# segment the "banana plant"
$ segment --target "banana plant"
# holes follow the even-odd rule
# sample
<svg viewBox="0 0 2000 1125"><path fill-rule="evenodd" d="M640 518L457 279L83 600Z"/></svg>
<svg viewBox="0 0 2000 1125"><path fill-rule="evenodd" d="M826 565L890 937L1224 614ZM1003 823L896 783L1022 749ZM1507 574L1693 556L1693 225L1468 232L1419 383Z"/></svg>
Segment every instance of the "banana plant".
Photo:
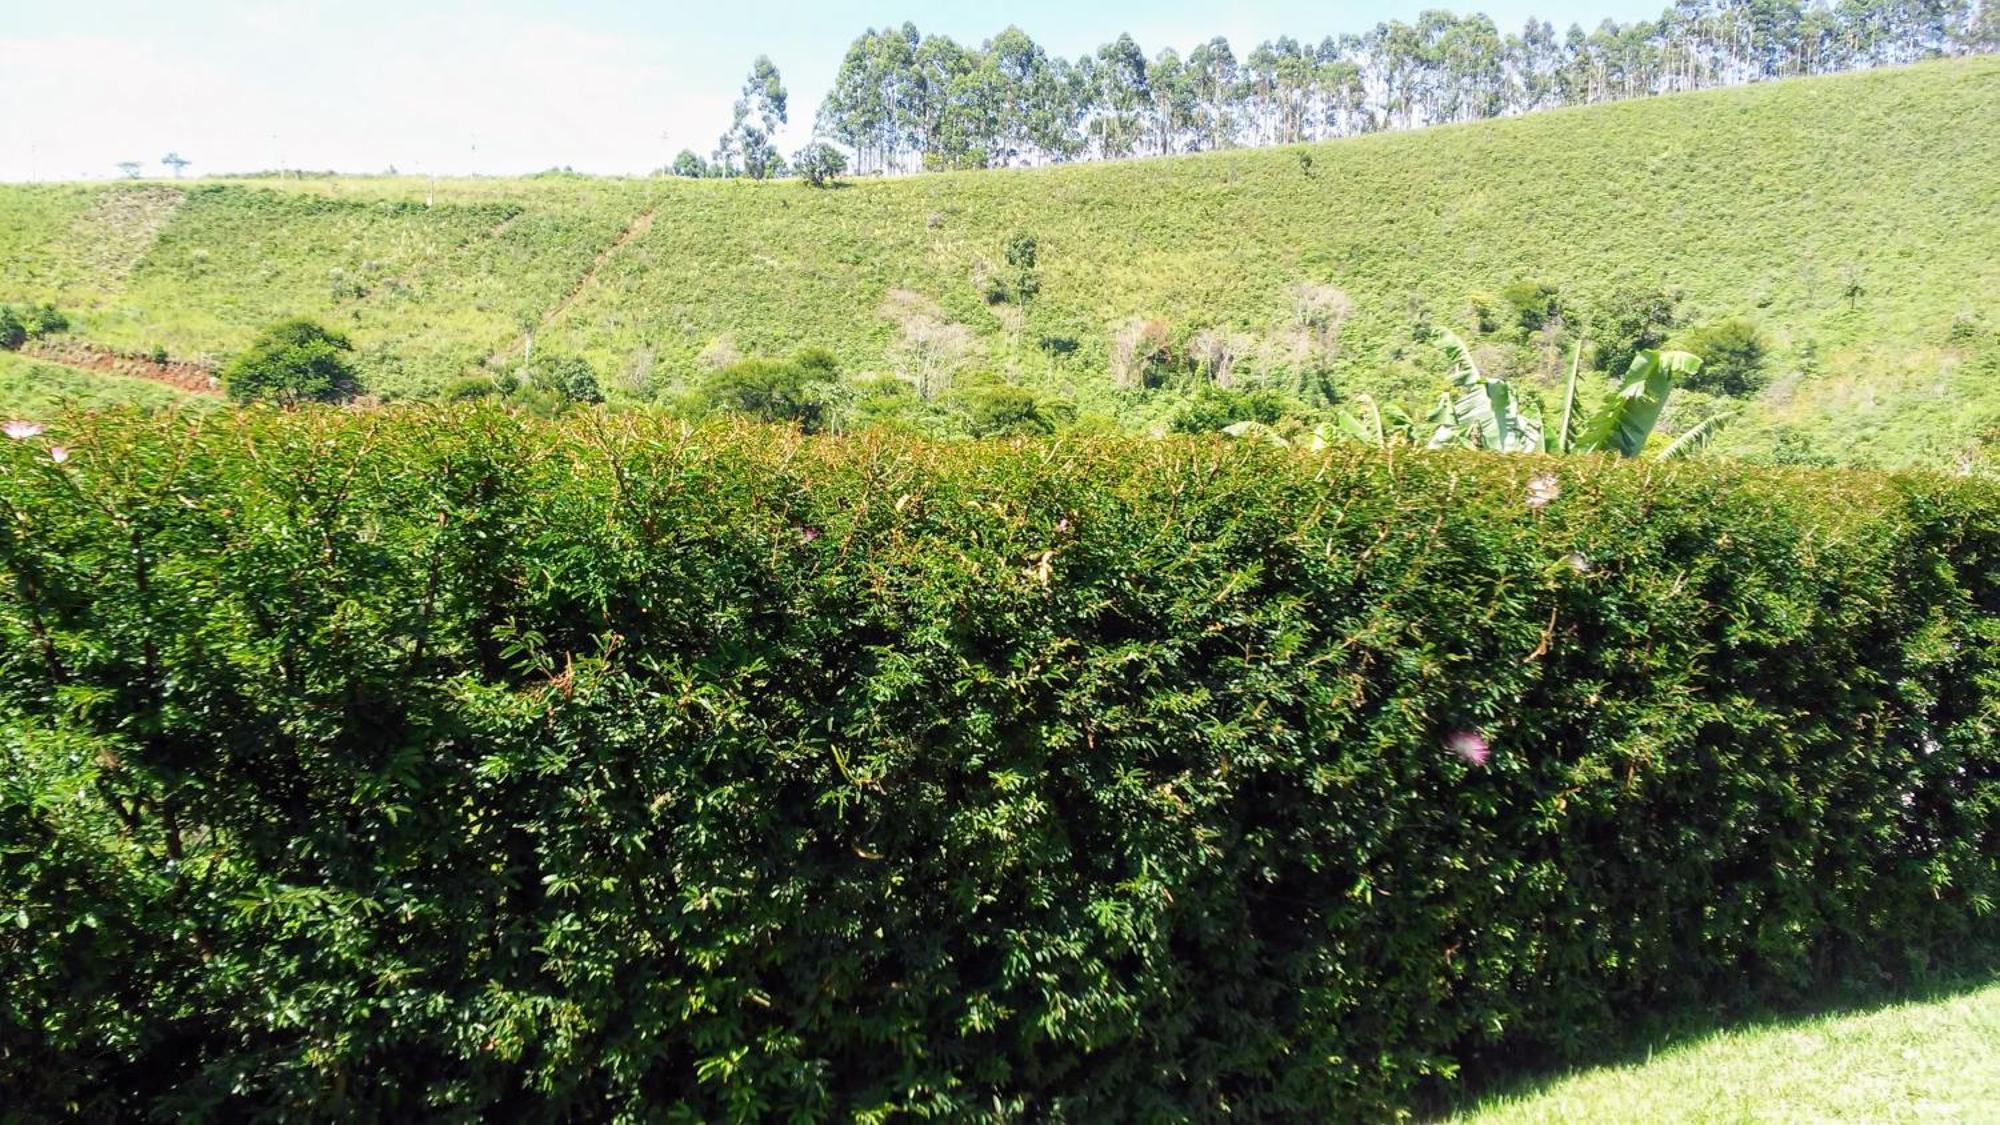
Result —
<svg viewBox="0 0 2000 1125"><path fill-rule="evenodd" d="M1405 410L1393 404L1381 405L1368 395L1358 395L1354 401L1360 412L1341 409L1332 423L1323 424L1315 430L1313 445L1315 449L1322 448L1333 440L1343 439L1381 447L1393 444L1414 444L1419 425Z"/></svg>
<svg viewBox="0 0 2000 1125"><path fill-rule="evenodd" d="M1485 377L1464 341L1453 332L1443 332L1443 346L1451 362L1450 374L1457 395L1447 393L1434 416L1437 425L1428 444L1432 449L1456 444L1502 452L1535 452L1544 449L1543 427L1539 415L1522 409L1521 400L1507 381Z"/></svg>
<svg viewBox="0 0 2000 1125"><path fill-rule="evenodd" d="M1640 455L1657 424L1675 381L1698 373L1703 361L1689 352L1648 349L1636 353L1623 380L1591 419L1584 423L1581 435L1575 440L1574 452L1614 452L1629 459ZM1683 455L1679 441L1668 447L1677 456ZM1575 373L1573 368L1570 395L1574 395Z"/></svg>
<svg viewBox="0 0 2000 1125"><path fill-rule="evenodd" d="M1700 370L1700 357L1681 351L1646 350L1636 353L1621 382L1589 419L1580 418L1578 396L1583 342L1576 343L1558 424L1547 427L1538 411L1524 403L1507 381L1485 376L1462 338L1448 331L1442 337L1454 390L1444 393L1427 420L1432 432L1426 443L1430 448L1459 446L1507 452L1582 453L1603 452L1631 458L1639 456L1648 442L1674 385ZM1381 407L1365 396L1356 400L1366 412L1341 411L1333 423L1320 426L1314 433L1315 448L1341 438L1378 446L1415 442L1417 427L1407 414L1393 407ZM1725 414L1710 417L1670 442L1657 456L1662 460L1694 455L1709 444L1730 418Z"/></svg>

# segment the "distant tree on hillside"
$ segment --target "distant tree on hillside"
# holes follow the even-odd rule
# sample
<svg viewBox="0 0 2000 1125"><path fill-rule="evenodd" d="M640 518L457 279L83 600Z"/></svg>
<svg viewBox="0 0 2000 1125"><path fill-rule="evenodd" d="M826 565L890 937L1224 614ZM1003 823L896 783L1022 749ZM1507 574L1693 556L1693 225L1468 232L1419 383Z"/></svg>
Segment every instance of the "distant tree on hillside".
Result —
<svg viewBox="0 0 2000 1125"><path fill-rule="evenodd" d="M604 401L604 395L595 368L582 357L546 353L531 362L528 373L528 379L531 385L553 393L570 403L596 403Z"/></svg>
<svg viewBox="0 0 2000 1125"><path fill-rule="evenodd" d="M1687 379L1685 385L1688 389L1732 396L1756 394L1765 384L1764 366L1769 344L1754 324L1741 318L1721 321L1683 334L1673 346L1699 356L1703 361L1699 372Z"/></svg>
<svg viewBox="0 0 2000 1125"><path fill-rule="evenodd" d="M129 179L139 179L143 164L137 161L122 161L115 166Z"/></svg>
<svg viewBox="0 0 2000 1125"><path fill-rule="evenodd" d="M846 157L839 149L828 143L816 141L804 147L795 154L792 163L793 170L814 187L830 187L847 168Z"/></svg>
<svg viewBox="0 0 2000 1125"><path fill-rule="evenodd" d="M17 307L10 305L0 305L0 350L16 350L30 340L66 331L71 327L67 317L52 305L44 303L40 305L24 305Z"/></svg>
<svg viewBox="0 0 2000 1125"><path fill-rule="evenodd" d="M954 397L967 429L976 438L1049 435L1055 432L1058 420L1048 405L1031 390L995 380L980 380L958 391Z"/></svg>
<svg viewBox="0 0 2000 1125"><path fill-rule="evenodd" d="M1270 388L1259 388L1240 391L1204 383L1176 412L1169 421L1169 428L1175 433L1204 433L1219 432L1238 422L1251 421L1267 426L1277 426L1296 406L1280 391Z"/></svg>
<svg viewBox="0 0 2000 1125"><path fill-rule="evenodd" d="M1841 295L1849 304L1850 311L1858 309L1859 300L1867 293L1862 283L1860 268L1856 265L1851 264L1844 268Z"/></svg>
<svg viewBox="0 0 2000 1125"><path fill-rule="evenodd" d="M707 376L700 389L710 408L746 415L767 421L795 424L808 433L825 429L833 403L832 396L838 381L838 367L833 355L822 349L807 348L786 359L756 358L740 360Z"/></svg>
<svg viewBox="0 0 2000 1125"><path fill-rule="evenodd" d="M1011 235L1005 247L1005 259L1013 271L1012 283L1014 295L1020 303L1026 304L1039 294L1040 286L1040 277L1038 265L1038 240L1024 229Z"/></svg>
<svg viewBox="0 0 2000 1125"><path fill-rule="evenodd" d="M1616 291L1606 303L1607 312L1596 319L1593 335L1599 342L1596 358L1598 368L1608 372L1624 372L1639 351L1660 348L1679 322L1680 292L1626 285Z"/></svg>
<svg viewBox="0 0 2000 1125"><path fill-rule="evenodd" d="M703 178L709 174L709 167L706 161L692 150L683 149L675 158L669 170L673 175L686 178Z"/></svg>
<svg viewBox="0 0 2000 1125"><path fill-rule="evenodd" d="M185 167L191 165L192 161L171 150L167 155L161 158L161 163L171 168L176 178L180 178Z"/></svg>
<svg viewBox="0 0 2000 1125"><path fill-rule="evenodd" d="M788 95L778 70L768 57L760 55L755 61L738 100L734 105L732 127L719 140L715 160L724 175L735 175L740 160L741 173L755 179L763 179L780 174L784 162L775 147L774 138L777 127L788 122Z"/></svg>
<svg viewBox="0 0 2000 1125"><path fill-rule="evenodd" d="M230 397L240 402L270 402L290 406L312 401L331 402L351 397L359 391L359 383L347 357L353 348L348 338L305 318L291 318L268 328L224 368L222 377Z"/></svg>

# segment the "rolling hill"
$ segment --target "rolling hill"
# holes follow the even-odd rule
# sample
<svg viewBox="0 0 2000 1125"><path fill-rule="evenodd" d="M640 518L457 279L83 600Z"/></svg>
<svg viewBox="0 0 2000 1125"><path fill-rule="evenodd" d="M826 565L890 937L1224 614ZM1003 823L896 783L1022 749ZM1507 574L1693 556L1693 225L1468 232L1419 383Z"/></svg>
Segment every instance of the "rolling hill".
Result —
<svg viewBox="0 0 2000 1125"><path fill-rule="evenodd" d="M556 174L520 179L284 178L0 187L0 301L50 301L70 312L82 340L116 350L221 358L284 315L312 315L353 336L369 389L388 397L423 395L523 345L587 355L616 395L670 393L709 357L827 346L850 372L896 372L938 359L1070 398L1084 417L1155 426L1186 397L1186 378L1151 391L1119 389L1109 372L1120 338L1153 333L1173 350L1226 349L1241 383L1287 380L1303 292L1339 291L1348 316L1323 355L1339 390L1421 398L1438 380L1425 326L1467 328L1477 296L1528 280L1557 288L1574 326L1604 321L1631 285L1679 290L1688 325L1744 317L1769 339L1768 383L1725 444L1762 454L1793 438L1821 459L1870 464L1953 464L2000 421L2000 59L1976 58L1549 112L1521 118L1305 146L1066 167L857 180L832 191L781 182L598 179ZM1040 287L1033 299L991 300L1014 232L1036 238Z"/></svg>

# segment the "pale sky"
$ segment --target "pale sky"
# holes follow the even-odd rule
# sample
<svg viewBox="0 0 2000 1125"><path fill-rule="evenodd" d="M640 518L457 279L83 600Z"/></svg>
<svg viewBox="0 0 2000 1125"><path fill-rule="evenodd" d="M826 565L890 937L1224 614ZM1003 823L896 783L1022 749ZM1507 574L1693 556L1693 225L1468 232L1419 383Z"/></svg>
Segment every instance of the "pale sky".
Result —
<svg viewBox="0 0 2000 1125"><path fill-rule="evenodd" d="M1314 3L1309 0L1156 0L1008 0L917 3L913 0L738 0L728 3L595 1L538 4L507 0L82 0L45 4L18 0L0 24L0 181L116 177L117 161L142 160L148 175L166 175L157 160L171 149L191 159L190 176L286 167L361 172L509 174L567 165L591 173L643 173L666 163L684 146L706 155L728 123L730 106L756 54L770 53L791 92L791 121L779 143L788 154L808 138L814 114L848 44L865 29L909 21L973 44L1016 23L1052 52L1075 58L1129 30L1149 54L1225 34L1242 56L1261 40L1288 33L1308 42L1440 5L1434 0L1392 0L1376 5ZM1564 25L1657 15L1660 0L1500 0L1472 5L1513 31L1532 13Z"/></svg>

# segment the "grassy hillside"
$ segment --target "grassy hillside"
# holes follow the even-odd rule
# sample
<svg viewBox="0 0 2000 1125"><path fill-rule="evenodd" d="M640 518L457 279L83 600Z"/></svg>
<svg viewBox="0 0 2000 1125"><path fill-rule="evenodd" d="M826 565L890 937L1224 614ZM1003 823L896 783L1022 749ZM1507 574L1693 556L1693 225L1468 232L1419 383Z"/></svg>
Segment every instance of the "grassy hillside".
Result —
<svg viewBox="0 0 2000 1125"><path fill-rule="evenodd" d="M1948 460L2000 420L1993 331L2000 314L2000 60L1974 60L1545 113L1526 118L1293 148L1036 170L923 176L816 191L799 184L540 178L438 182L399 178L0 188L0 300L52 300L77 313L82 335L110 346L219 356L242 346L258 327L287 314L317 315L354 335L371 388L395 395L434 389L537 329L539 346L586 353L613 387L654 394L690 376L705 348L753 353L825 344L853 371L910 366L899 340L913 308L972 333L966 364L1074 398L1083 410L1146 425L1170 410L1182 391L1118 392L1105 371L1114 336L1135 317L1158 323L1180 347L1206 329L1233 338L1243 379L1286 380L1295 285L1335 285L1354 302L1331 371L1344 392L1426 393L1435 358L1413 342L1413 325L1464 326L1469 297L1527 279L1558 286L1578 321L1606 314L1612 293L1626 282L1680 288L1689 321L1747 316L1770 337L1772 384L1730 440L1741 450L1770 449L1781 424L1808 438L1817 456L1881 464ZM1038 238L1043 288L1031 303L988 304L983 292L1015 230Z"/></svg>

